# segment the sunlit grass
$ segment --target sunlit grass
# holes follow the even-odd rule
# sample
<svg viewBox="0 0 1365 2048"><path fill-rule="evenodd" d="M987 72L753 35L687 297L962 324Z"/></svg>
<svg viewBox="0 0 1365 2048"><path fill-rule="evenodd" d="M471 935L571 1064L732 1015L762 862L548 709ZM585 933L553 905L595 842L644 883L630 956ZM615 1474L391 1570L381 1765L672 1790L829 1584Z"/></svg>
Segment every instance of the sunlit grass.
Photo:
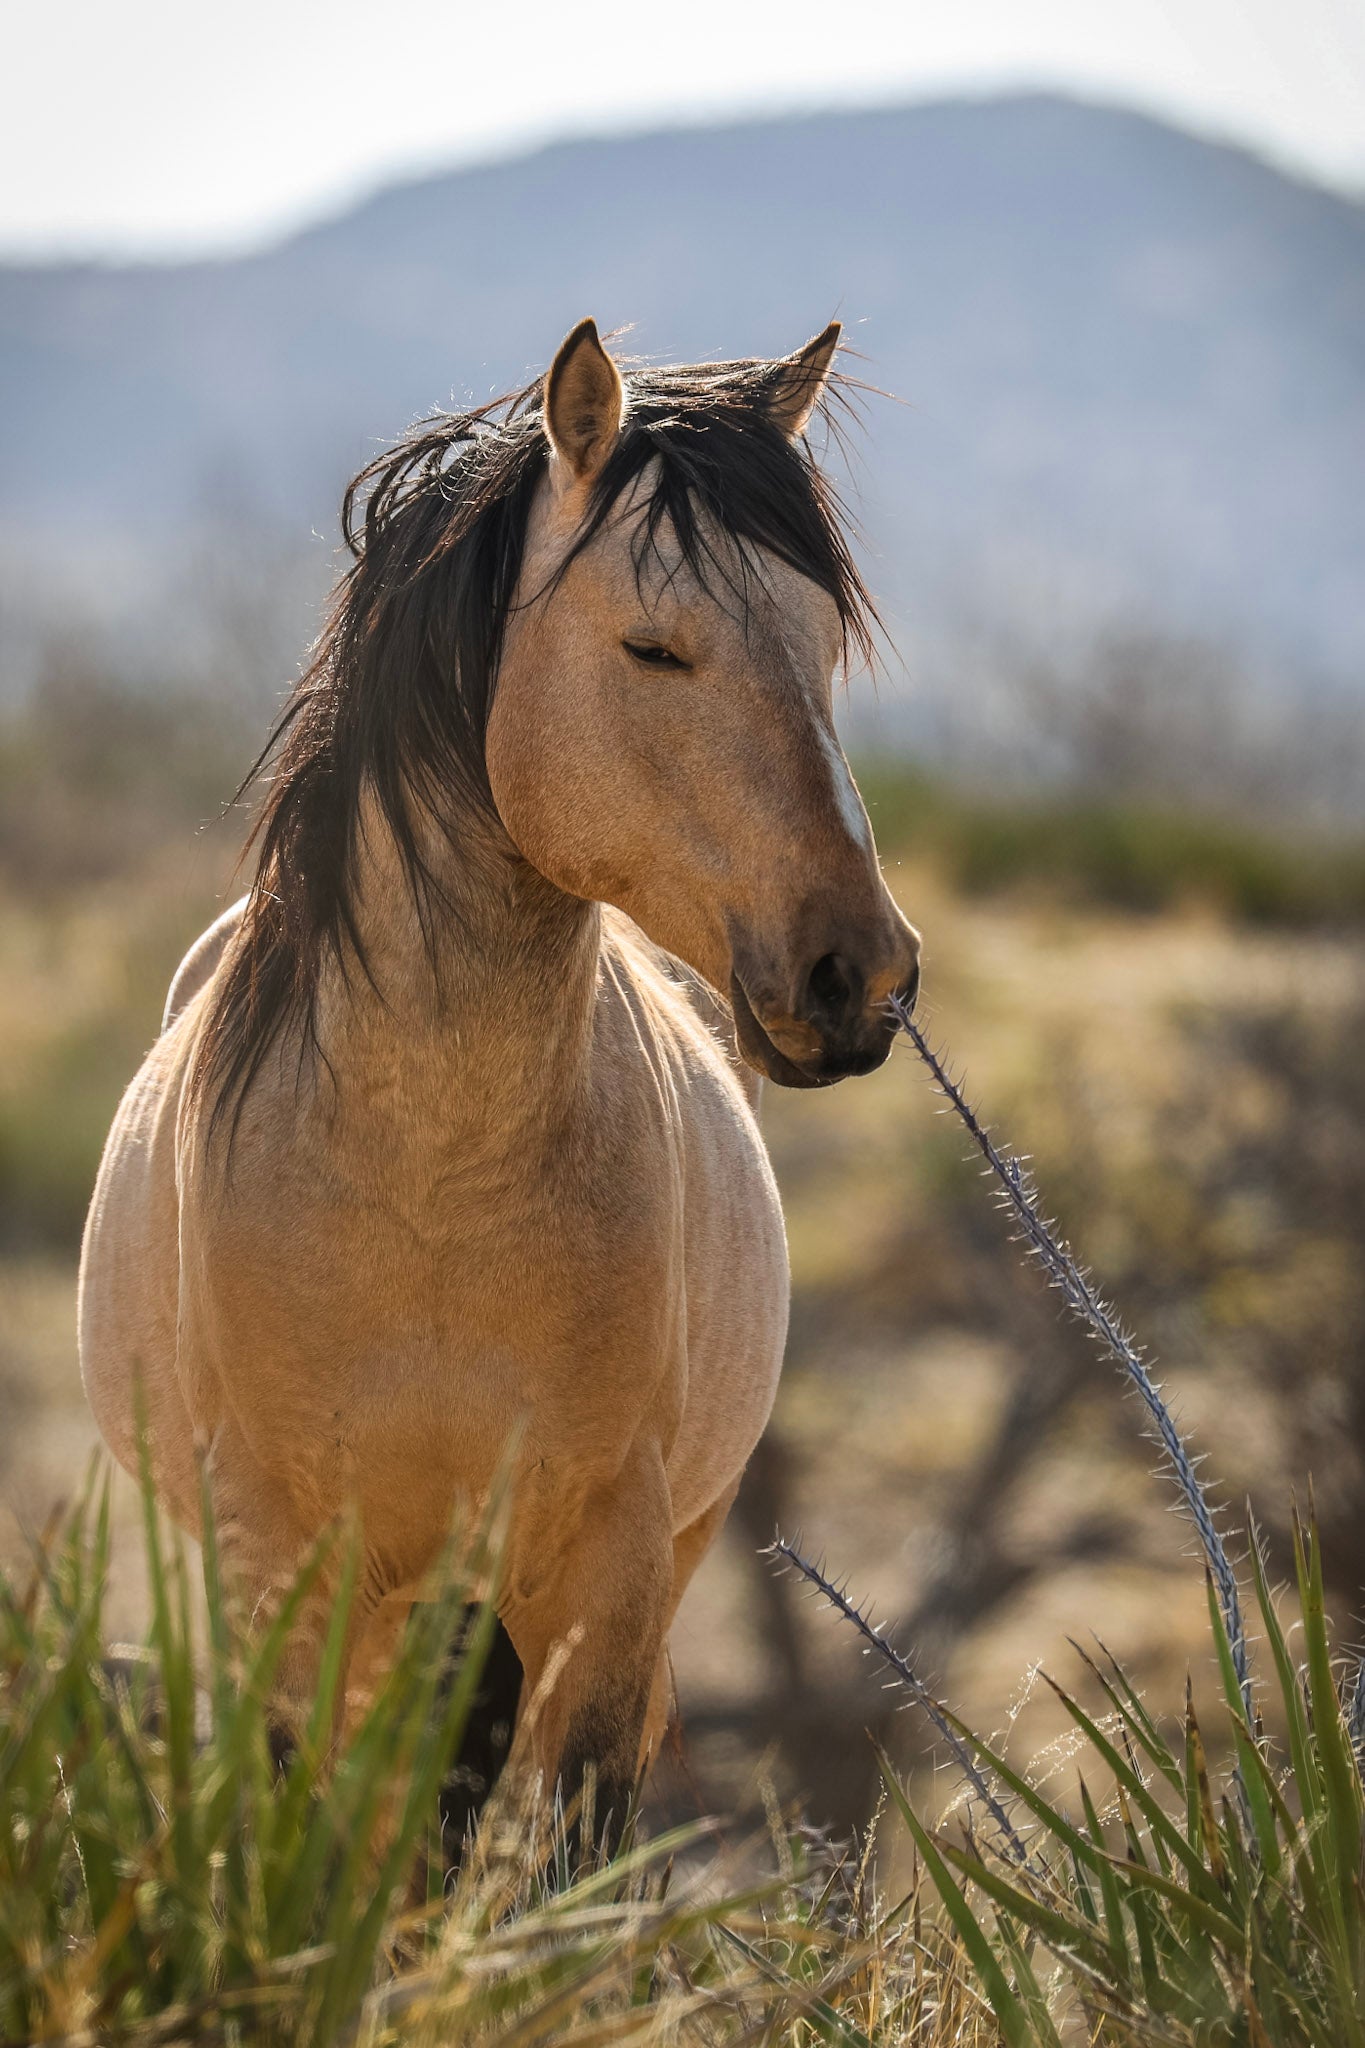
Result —
<svg viewBox="0 0 1365 2048"><path fill-rule="evenodd" d="M869 1851L859 1862L795 1832L723 1853L703 1822L634 1841L605 1866L574 1869L535 1809L510 1799L495 1807L455 1882L443 1887L436 1796L471 1704L492 1611L465 1627L476 1562L453 1550L439 1596L420 1604L389 1679L338 1749L330 1736L347 1599L337 1597L314 1713L297 1750L277 1772L266 1733L271 1678L300 1598L345 1542L336 1530L317 1548L270 1628L250 1639L238 1631L217 1572L210 1523L200 1625L184 1548L145 1501L151 1623L145 1643L111 1658L101 1622L110 1546L109 1486L93 1480L78 1508L37 1549L29 1578L0 1580L0 2043L206 2040L329 2048L338 2043L623 2042L989 2041L993 2032L954 1935L924 1918L918 1894L889 1908L878 1899Z"/></svg>

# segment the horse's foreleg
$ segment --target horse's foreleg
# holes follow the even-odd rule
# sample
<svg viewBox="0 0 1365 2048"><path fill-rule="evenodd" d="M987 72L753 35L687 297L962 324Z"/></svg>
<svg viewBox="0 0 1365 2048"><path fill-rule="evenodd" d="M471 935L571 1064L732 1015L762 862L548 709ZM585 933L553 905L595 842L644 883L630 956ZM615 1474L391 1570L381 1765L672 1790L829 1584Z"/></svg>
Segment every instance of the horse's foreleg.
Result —
<svg viewBox="0 0 1365 2048"><path fill-rule="evenodd" d="M225 1589L249 1635L259 1638L273 1625L296 1582L318 1532L303 1527L278 1479L262 1471L230 1428L223 1429L213 1443L208 1470L216 1538ZM338 1591L341 1558L339 1550L328 1557L299 1602L275 1673L270 1711L272 1745L279 1760L289 1752L313 1712L322 1661ZM362 1562L350 1605L332 1716L332 1737L340 1736L344 1719L350 1656L372 1617L383 1589L374 1585Z"/></svg>
<svg viewBox="0 0 1365 2048"><path fill-rule="evenodd" d="M672 1701L672 1684L667 1651L667 1637L688 1584L722 1528L738 1490L738 1477L711 1506L675 1536L673 1547L672 1585L665 1620L664 1639L661 1643L640 1748L637 1773L642 1777L660 1755Z"/></svg>
<svg viewBox="0 0 1365 2048"><path fill-rule="evenodd" d="M593 1828L600 1843L619 1835L634 1789L648 1712L667 1619L674 1570L670 1499L661 1456L653 1444L634 1446L618 1476L588 1493L569 1545L562 1547L548 1570L536 1570L533 1587L518 1586L515 1567L503 1618L525 1672L513 1759L538 1770L548 1788L559 1782L566 1807L582 1795L587 1779L593 1779Z"/></svg>

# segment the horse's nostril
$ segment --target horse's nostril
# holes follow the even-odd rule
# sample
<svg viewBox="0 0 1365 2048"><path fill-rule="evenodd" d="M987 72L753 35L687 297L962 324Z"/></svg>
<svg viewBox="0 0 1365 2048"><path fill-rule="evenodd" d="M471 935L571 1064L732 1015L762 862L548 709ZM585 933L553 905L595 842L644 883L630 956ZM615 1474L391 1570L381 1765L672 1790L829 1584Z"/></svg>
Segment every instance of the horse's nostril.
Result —
<svg viewBox="0 0 1365 2048"><path fill-rule="evenodd" d="M855 976L849 965L836 954L830 953L821 957L810 971L807 983L807 1011L812 1020L834 1025L842 1022L856 1001Z"/></svg>

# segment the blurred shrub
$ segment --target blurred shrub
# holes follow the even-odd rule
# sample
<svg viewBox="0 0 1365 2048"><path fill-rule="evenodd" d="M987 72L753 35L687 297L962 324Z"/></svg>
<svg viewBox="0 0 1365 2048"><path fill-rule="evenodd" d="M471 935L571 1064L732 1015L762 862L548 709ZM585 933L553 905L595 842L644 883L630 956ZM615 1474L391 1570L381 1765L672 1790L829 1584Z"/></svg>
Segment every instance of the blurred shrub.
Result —
<svg viewBox="0 0 1365 2048"><path fill-rule="evenodd" d="M217 816L235 789L252 751L240 714L203 696L143 689L108 671L78 648L51 648L38 689L0 721L0 877L18 890L40 894L79 887L128 870L153 852Z"/></svg>
<svg viewBox="0 0 1365 2048"><path fill-rule="evenodd" d="M189 942L210 918L240 835L232 822L207 845L201 828L219 817L251 756L253 736L240 712L200 695L142 689L73 647L50 648L39 688L0 717L0 1051L0 1245L77 1243L109 1122L158 1027L169 978Z"/></svg>
<svg viewBox="0 0 1365 2048"><path fill-rule="evenodd" d="M165 991L164 981L159 992L145 985L137 1003L117 1003L58 1029L35 1062L12 1081L0 1078L0 1246L47 1244L75 1246L79 1241L103 1146L117 1103L139 1065L156 1028Z"/></svg>
<svg viewBox="0 0 1365 2048"><path fill-rule="evenodd" d="M1258 664L1207 635L1161 631L1142 619L1117 616L1089 631L1070 628L1050 611L1031 629L1020 619L1006 636L988 627L968 632L917 684L913 705L936 762L955 780L993 789L1060 793L1074 801L1213 813L1299 831L1305 821L1348 829L1365 811L1365 730L1358 689L1326 684L1310 673L1286 673L1270 654Z"/></svg>
<svg viewBox="0 0 1365 2048"><path fill-rule="evenodd" d="M1025 888L1037 896L1148 913L1201 903L1232 917L1261 922L1353 923L1365 916L1365 833L1345 830L1296 833L1268 806L1257 814L1173 789L1167 775L1144 782L1110 733L1110 746L1081 749L1082 771L1049 787L1004 784L985 791L886 755L861 763L859 777L883 851L928 856L957 887L977 895ZM77 889L134 868L222 813L263 734L260 707L202 692L137 686L77 646L54 646L36 691L0 720L0 880L33 895ZM1088 698L1072 705L1072 722L1087 732L1097 705ZM1117 702L1141 706L1149 699L1135 690Z"/></svg>
<svg viewBox="0 0 1365 2048"><path fill-rule="evenodd" d="M1321 834L1301 839L1239 819L1135 801L1105 802L1068 795L980 796L893 764L873 763L858 776L882 851L928 857L959 888L975 896L1021 890L1053 900L1150 914L1201 905L1233 918L1259 923L1342 924L1365 920L1365 836Z"/></svg>

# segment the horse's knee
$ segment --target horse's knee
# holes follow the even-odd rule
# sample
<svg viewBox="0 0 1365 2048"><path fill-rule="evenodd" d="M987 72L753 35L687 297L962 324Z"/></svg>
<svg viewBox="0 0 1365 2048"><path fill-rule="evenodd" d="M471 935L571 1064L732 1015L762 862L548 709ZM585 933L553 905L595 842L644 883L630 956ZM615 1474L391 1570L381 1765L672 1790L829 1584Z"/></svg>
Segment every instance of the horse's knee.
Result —
<svg viewBox="0 0 1365 2048"><path fill-rule="evenodd" d="M660 1757L674 1705L674 1691L671 1665L666 1643L661 1648L657 1658L637 1754L636 1772L637 1780L642 1782Z"/></svg>

